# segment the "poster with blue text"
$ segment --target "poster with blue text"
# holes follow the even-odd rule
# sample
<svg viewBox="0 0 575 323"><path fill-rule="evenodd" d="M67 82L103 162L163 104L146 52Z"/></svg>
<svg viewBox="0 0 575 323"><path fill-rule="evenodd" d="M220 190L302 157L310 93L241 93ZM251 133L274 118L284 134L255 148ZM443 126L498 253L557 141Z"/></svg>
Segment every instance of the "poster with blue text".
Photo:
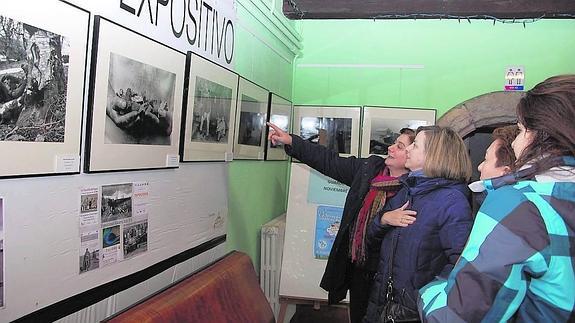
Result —
<svg viewBox="0 0 575 323"><path fill-rule="evenodd" d="M345 201L349 188L347 185L341 183L314 170L310 170L308 190L308 195L307 199L308 203L317 204L337 206L344 206Z"/></svg>
<svg viewBox="0 0 575 323"><path fill-rule="evenodd" d="M314 257L317 259L327 259L340 226L343 210L344 208L328 206L318 206L317 210L316 225L314 244Z"/></svg>

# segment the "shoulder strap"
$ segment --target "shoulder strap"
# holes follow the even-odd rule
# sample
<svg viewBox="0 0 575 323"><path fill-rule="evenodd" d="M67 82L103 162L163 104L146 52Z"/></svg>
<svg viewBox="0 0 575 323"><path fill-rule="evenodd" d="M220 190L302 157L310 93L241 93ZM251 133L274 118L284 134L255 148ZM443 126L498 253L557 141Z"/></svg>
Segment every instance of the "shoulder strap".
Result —
<svg viewBox="0 0 575 323"><path fill-rule="evenodd" d="M391 250L388 261L388 275L386 295L386 301L388 302L392 300L393 300L393 263L397 244L397 240L399 236L399 228L395 228L392 233L392 237Z"/></svg>

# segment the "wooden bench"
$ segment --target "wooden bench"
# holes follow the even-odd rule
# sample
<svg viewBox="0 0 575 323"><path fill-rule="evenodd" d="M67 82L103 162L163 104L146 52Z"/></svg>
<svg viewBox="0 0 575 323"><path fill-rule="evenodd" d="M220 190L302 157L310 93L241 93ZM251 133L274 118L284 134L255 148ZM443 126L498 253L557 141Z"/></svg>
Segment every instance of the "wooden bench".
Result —
<svg viewBox="0 0 575 323"><path fill-rule="evenodd" d="M104 321L113 323L128 322L237 322L271 323L275 322L272 310L260 287L251 259L246 254L235 251L200 271L189 276L110 318Z"/></svg>

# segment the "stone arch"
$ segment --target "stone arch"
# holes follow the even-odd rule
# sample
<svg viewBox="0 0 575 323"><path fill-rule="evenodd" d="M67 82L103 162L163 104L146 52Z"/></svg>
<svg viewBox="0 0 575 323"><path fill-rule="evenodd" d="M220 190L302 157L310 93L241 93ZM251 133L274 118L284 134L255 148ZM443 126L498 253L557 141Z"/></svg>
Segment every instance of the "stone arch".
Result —
<svg viewBox="0 0 575 323"><path fill-rule="evenodd" d="M437 121L437 125L451 127L458 132L461 137L465 137L480 128L485 127L495 127L499 125L515 123L516 119L515 109L519 101L524 94L523 92L512 92L498 91L484 94L468 100L452 108L447 112Z"/></svg>

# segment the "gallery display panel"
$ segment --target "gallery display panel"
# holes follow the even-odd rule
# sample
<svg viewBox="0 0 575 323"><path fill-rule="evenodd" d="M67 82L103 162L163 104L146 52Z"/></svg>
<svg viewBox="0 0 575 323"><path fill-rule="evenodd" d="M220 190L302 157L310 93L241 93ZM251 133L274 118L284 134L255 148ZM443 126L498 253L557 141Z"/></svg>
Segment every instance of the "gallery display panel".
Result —
<svg viewBox="0 0 575 323"><path fill-rule="evenodd" d="M387 149L394 144L402 128L409 128L415 130L421 126L435 125L436 110L432 109L408 108L365 106L363 110L362 142L361 149L361 157L368 157L372 155L378 155L383 157L387 157Z"/></svg>
<svg viewBox="0 0 575 323"><path fill-rule="evenodd" d="M88 29L91 16L88 12L61 1L43 1L23 0L0 7L0 39L5 50L0 57L1 94L0 99L0 151L3 156L0 160L0 177L6 177L78 173L80 169L80 146L84 84L87 54ZM67 19L54 19L55 16Z"/></svg>
<svg viewBox="0 0 575 323"><path fill-rule="evenodd" d="M183 54L101 17L95 16L91 76L90 84L87 142L85 172L164 168L178 167L178 158L185 64L187 57Z"/></svg>
<svg viewBox="0 0 575 323"><path fill-rule="evenodd" d="M293 132L303 139L313 143L321 145L338 152L341 157L358 156L359 152L360 132L360 121L361 107L355 107L315 106L295 106L294 111Z"/></svg>
<svg viewBox="0 0 575 323"><path fill-rule="evenodd" d="M268 121L277 126L284 131L291 133L292 131L292 125L293 103L287 100L274 93L270 93L268 117ZM266 146L266 160L286 160L290 158L285 152L283 145L279 142L276 146L269 140ZM269 126L267 130L269 131Z"/></svg>
<svg viewBox="0 0 575 323"><path fill-rule="evenodd" d="M236 127L234 143L234 159L254 159L263 160L265 156L266 137L266 127L269 93L267 90L243 78L240 77L238 91L236 121Z"/></svg>
<svg viewBox="0 0 575 323"><path fill-rule="evenodd" d="M186 87L187 91L182 130L181 160L185 162L192 161L231 161L233 157L233 144L236 113L236 105L238 81L238 75L208 60L190 52L187 56L186 73L188 78Z"/></svg>

